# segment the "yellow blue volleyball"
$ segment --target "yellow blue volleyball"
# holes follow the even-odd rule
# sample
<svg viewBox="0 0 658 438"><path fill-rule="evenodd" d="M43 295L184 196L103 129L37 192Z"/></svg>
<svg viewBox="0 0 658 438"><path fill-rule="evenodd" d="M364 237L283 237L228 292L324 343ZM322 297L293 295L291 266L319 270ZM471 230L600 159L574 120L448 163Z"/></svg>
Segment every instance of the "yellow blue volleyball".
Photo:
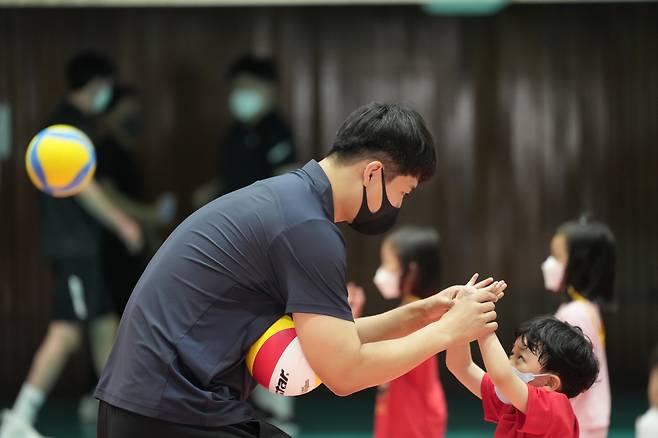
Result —
<svg viewBox="0 0 658 438"><path fill-rule="evenodd" d="M295 331L293 319L286 315L271 325L257 341L250 348L246 357L246 364L249 371L256 381L271 392L286 396L295 396L307 393L318 387L322 382L312 369L305 357Z"/></svg>
<svg viewBox="0 0 658 438"><path fill-rule="evenodd" d="M27 150L25 159L27 172L31 181L39 190L56 197L65 197L74 195L82 191L92 179L96 168L96 156L93 144L86 134L73 126L65 125L53 125L39 132L31 141Z"/></svg>

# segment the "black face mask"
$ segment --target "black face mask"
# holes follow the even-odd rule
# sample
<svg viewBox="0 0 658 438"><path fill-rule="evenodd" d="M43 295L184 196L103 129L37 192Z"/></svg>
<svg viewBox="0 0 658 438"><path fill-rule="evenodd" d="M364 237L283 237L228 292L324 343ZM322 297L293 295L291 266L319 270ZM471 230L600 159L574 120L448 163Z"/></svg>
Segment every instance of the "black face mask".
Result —
<svg viewBox="0 0 658 438"><path fill-rule="evenodd" d="M363 195L360 209L353 221L349 225L355 230L363 234L374 235L384 233L394 226L400 209L392 206L388 200L383 169L382 171L382 205L378 211L374 213L369 210L367 203L366 186L363 187Z"/></svg>

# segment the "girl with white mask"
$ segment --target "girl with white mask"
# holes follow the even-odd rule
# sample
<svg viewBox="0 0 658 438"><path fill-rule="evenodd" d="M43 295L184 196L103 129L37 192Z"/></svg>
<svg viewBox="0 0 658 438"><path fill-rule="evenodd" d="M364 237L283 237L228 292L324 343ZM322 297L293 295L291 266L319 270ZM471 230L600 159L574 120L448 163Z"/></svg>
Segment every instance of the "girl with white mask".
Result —
<svg viewBox="0 0 658 438"><path fill-rule="evenodd" d="M407 438L440 438L444 436L447 424L447 406L438 373L437 358L432 357L407 373L379 388L375 410L374 438L409 437ZM375 275L373 280L379 291L385 299L400 299L402 304L425 298L434 294L438 289L439 265L439 235L434 229L428 228L404 227L390 234L384 241L381 248L381 265Z"/></svg>
<svg viewBox="0 0 658 438"><path fill-rule="evenodd" d="M612 300L615 275L615 253L614 236L607 226L599 222L590 222L586 218L576 222L569 222L558 228L550 243L550 255L541 266L545 288L551 292L563 295L565 303L560 306L555 316L559 319L581 328L586 336L591 340L600 366L599 378L589 390L570 400L580 425L580 438L607 438L610 421L611 401L607 360L605 352L605 330L600 305Z"/></svg>

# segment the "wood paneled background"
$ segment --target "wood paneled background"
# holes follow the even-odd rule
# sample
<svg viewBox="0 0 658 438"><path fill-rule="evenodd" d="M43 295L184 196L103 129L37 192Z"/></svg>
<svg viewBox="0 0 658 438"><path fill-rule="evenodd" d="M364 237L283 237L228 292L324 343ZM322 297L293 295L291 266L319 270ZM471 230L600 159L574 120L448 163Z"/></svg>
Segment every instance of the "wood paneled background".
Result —
<svg viewBox="0 0 658 438"><path fill-rule="evenodd" d="M357 106L374 100L403 102L421 111L434 134L439 152L439 176L407 200L400 222L436 226L443 237L443 284L462 283L473 270L507 279L511 289L498 309L503 341L510 343L512 331L521 320L557 309L558 300L543 290L539 265L547 255L550 236L560 223L587 211L609 224L618 238L617 305L606 313L609 361L613 385L635 387L645 383L648 349L658 342L658 25L658 4L554 6L514 6L495 16L474 18L428 16L417 7L228 9L0 9L0 101L11 104L13 152L0 168L0 399L13 397L44 334L50 311L50 282L45 264L37 254L36 195L25 174L22 154L30 138L63 93L65 61L77 51L91 46L112 55L120 69L120 77L143 90L147 128L139 153L147 176L146 186L151 194L169 188L187 200L191 190L216 172L219 136L228 123L224 71L233 59L247 51L274 54L280 63L282 109L293 125L303 159L322 156L342 119ZM378 262L379 238L364 238L346 230L351 278L369 287L369 313L386 308L370 281ZM90 382L90 366L80 353L55 391L59 394L78 394Z"/></svg>

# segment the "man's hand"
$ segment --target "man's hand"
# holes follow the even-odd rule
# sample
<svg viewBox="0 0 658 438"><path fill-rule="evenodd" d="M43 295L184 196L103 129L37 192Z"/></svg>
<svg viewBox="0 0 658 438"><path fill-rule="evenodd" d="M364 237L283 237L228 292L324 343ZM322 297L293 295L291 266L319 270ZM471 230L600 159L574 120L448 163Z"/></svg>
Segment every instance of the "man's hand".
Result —
<svg viewBox="0 0 658 438"><path fill-rule="evenodd" d="M452 334L455 344L470 342L497 329L495 306L494 302L499 294L503 292L506 286L505 282L501 281L492 283L478 290L474 286L466 286L456 294L452 308L444 314L440 321L441 326L448 332Z"/></svg>
<svg viewBox="0 0 658 438"><path fill-rule="evenodd" d="M502 290L492 288L494 281L492 277L476 283L479 274L475 273L465 286L453 286L423 300L426 306L428 322L434 322L441 318L454 304L454 300L459 297L473 293L479 290L487 293L489 297L489 301L495 302L504 296Z"/></svg>
<svg viewBox="0 0 658 438"><path fill-rule="evenodd" d="M120 224L117 230L117 234L131 254L136 254L144 247L143 233L138 223L131 218L126 216L119 222Z"/></svg>

